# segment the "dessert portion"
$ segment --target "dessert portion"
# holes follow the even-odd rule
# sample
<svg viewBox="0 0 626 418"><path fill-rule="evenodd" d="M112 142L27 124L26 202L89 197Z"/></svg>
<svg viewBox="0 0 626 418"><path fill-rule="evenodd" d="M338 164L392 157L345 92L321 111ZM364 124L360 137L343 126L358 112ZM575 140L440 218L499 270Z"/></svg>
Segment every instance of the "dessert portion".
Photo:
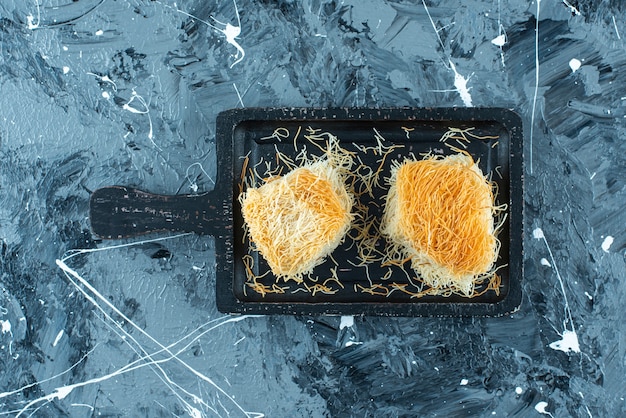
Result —
<svg viewBox="0 0 626 418"><path fill-rule="evenodd" d="M441 295L456 293L471 297L476 283L493 275L499 247L494 216L498 209L494 204L494 186L485 176L469 154L463 152L445 157L430 155L421 160L408 159L393 168L389 181L389 188L381 226L382 235L386 236L397 259L411 262L411 266L425 283Z"/></svg>
<svg viewBox="0 0 626 418"><path fill-rule="evenodd" d="M249 187L240 197L242 212L249 236L254 246L267 262L273 274L278 277L287 280L293 279L300 283L304 275L311 273L314 267L322 263L341 242L349 229L353 219L352 208L355 198L346 190L344 169L327 159L307 163L283 176L272 176L259 187Z"/></svg>

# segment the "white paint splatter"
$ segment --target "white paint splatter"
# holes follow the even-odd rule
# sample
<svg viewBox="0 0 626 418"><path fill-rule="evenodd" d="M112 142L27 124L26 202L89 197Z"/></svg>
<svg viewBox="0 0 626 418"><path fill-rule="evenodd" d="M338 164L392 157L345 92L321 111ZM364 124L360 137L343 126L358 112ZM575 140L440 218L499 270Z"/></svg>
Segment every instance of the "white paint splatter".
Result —
<svg viewBox="0 0 626 418"><path fill-rule="evenodd" d="M501 47L505 45L506 43L506 38L505 34L500 34L495 38L491 40L491 43L496 46Z"/></svg>
<svg viewBox="0 0 626 418"><path fill-rule="evenodd" d="M95 34L97 36L102 36L104 32L102 32L104 31L100 29L96 31Z"/></svg>
<svg viewBox="0 0 626 418"><path fill-rule="evenodd" d="M242 96L241 96L237 87L235 83L233 83L233 86L238 97L240 103L242 107L245 107L244 102L243 104Z"/></svg>
<svg viewBox="0 0 626 418"><path fill-rule="evenodd" d="M541 265L549 267L551 267L551 265L549 261L545 258L542 258L540 261Z"/></svg>
<svg viewBox="0 0 626 418"><path fill-rule="evenodd" d="M467 86L468 78L467 79L458 73L453 62L448 58L449 69L453 71L455 75L454 85L461 98L463 102L466 107L473 107L471 95L469 94L469 90ZM436 25L432 17L426 4L425 0L422 1L423 6L428 16L432 26L434 30L440 45L443 51L446 49L440 36ZM445 66L445 60L444 63Z"/></svg>
<svg viewBox="0 0 626 418"><path fill-rule="evenodd" d="M576 333L571 330L565 329L562 336L562 339L549 344L549 347L555 350L566 352L564 353L573 352L580 353L579 341Z"/></svg>
<svg viewBox="0 0 626 418"><path fill-rule="evenodd" d="M572 70L573 73L577 71L581 66L582 65L581 61L575 58L573 58L569 61L569 65Z"/></svg>
<svg viewBox="0 0 626 418"><path fill-rule="evenodd" d="M577 16L580 16L581 14L579 10L568 2L567 0L562 0L563 4L565 4L570 10L570 12Z"/></svg>
<svg viewBox="0 0 626 418"><path fill-rule="evenodd" d="M463 386L467 385L469 383L468 379L463 378L460 382L460 385Z"/></svg>
<svg viewBox="0 0 626 418"><path fill-rule="evenodd" d="M348 347L354 345L359 345L363 344L363 342L355 341L348 341L345 343L345 347Z"/></svg>
<svg viewBox="0 0 626 418"><path fill-rule="evenodd" d="M229 322L237 322L250 316L245 316L227 319L202 332L180 350L172 351L172 349L191 334L168 346L164 346L125 315L87 281L65 263L68 259L79 254L93 252L104 249L79 250L61 260L56 260L57 265L61 268L70 282L108 319L112 321L112 318L98 302L99 300L141 334L157 345L161 350L151 354L146 351L132 335L128 333L116 322L117 327L123 334L122 338L126 341L126 338L136 344L145 355L133 362L107 375L59 388L47 396L32 401L21 410L24 411L39 402L56 398L62 399L75 388L97 383L146 366L154 366L161 373L160 377L163 382L173 390L175 389L167 382L173 382L159 363L166 361L175 360L197 377L212 385L218 392L232 402L236 408L242 412L247 413L234 399L210 378L192 367L178 356L182 352L191 346L199 338L217 327ZM193 412L191 405L183 399L175 390L174 395L183 402L183 406ZM170 356L164 360L155 360L153 356L163 352ZM194 395L195 402L207 407L211 407L208 403ZM175 386L188 395L193 395L177 385ZM116 247L129 246L127 244ZM80 285L75 280L79 281Z"/></svg>
<svg viewBox="0 0 626 418"><path fill-rule="evenodd" d="M533 174L533 146L534 130L536 107L538 93L539 77L539 53L538 55L539 38L540 5L541 0L536 0L535 33L535 83L532 107L531 116L531 120L529 140L529 168L530 174Z"/></svg>
<svg viewBox="0 0 626 418"><path fill-rule="evenodd" d="M117 87L115 82L106 75L102 76L98 74L89 72L85 74L96 76L94 77L98 78L100 81L108 83L112 86L114 92L117 92ZM107 92L105 98L109 98ZM104 97L104 92L103 95Z"/></svg>
<svg viewBox="0 0 626 418"><path fill-rule="evenodd" d="M0 322L2 334L11 333L11 323L7 320L0 320Z"/></svg>
<svg viewBox="0 0 626 418"><path fill-rule="evenodd" d="M216 26L208 22L177 8L176 3L174 3L174 10L179 13L199 21L220 32L226 37L226 42L237 48L237 53L233 56L237 59L230 65L230 68L242 61L245 55L245 51L235 39L241 34L241 22L236 1L233 0L233 2L237 19L237 27L229 23L225 23L221 22L214 17L210 16L214 22L224 27L223 29ZM167 7L172 7L162 3L160 3Z"/></svg>
<svg viewBox="0 0 626 418"><path fill-rule="evenodd" d="M201 409L217 413L214 405L183 388L162 368L161 363L172 361L179 363L198 378L214 387L222 399L227 399L236 410L249 417L263 417L261 413L245 411L238 402L211 379L181 359L180 354L186 351L197 341L205 335L220 326L252 317L247 315L239 317L222 317L211 320L188 333L178 340L166 346L154 338L126 316L75 270L69 267L66 262L77 255L109 250L176 238L190 235L186 233L172 236L100 248L71 250L70 254L55 262L75 288L79 292L102 314L101 320L136 352L137 359L115 370L108 374L57 388L46 395L32 400L23 406L16 416L25 415L38 404L48 403L56 399L63 399L75 389L118 377L122 375L144 367L150 367L157 373L157 377L168 387L189 413L195 416L199 410L191 405L184 397L191 397L194 403L199 404ZM151 352L134 336L141 335L147 338L158 347L157 351ZM131 334L106 310L112 310L113 314L122 318L126 323L134 328L139 334ZM77 363L69 369L57 375L39 381L38 384L55 379L67 373L96 349L97 345ZM0 399L22 392L33 385L28 385L11 391L0 393ZM221 401L220 408L225 409Z"/></svg>
<svg viewBox="0 0 626 418"><path fill-rule="evenodd" d="M91 411L94 411L95 408L92 406L87 404L79 403L71 403L70 405L73 407L83 407L90 408Z"/></svg>
<svg viewBox="0 0 626 418"><path fill-rule="evenodd" d="M54 393L54 397L58 398L59 400L63 399L69 395L74 388L74 386L70 385L62 387L56 389Z"/></svg>
<svg viewBox="0 0 626 418"><path fill-rule="evenodd" d="M150 109L147 103L143 97L136 93L136 92L133 88L129 101L122 106L123 109L136 114L144 114L148 116L149 128L148 137L153 145L160 151L163 150L153 141L153 126L150 114ZM140 109L130 106L135 99L143 106L143 109Z"/></svg>
<svg viewBox="0 0 626 418"><path fill-rule="evenodd" d="M535 410L540 413L546 415L552 416L552 414L548 411L546 411L546 407L548 406L548 403L544 401L540 401L542 402L538 402L535 406Z"/></svg>
<svg viewBox="0 0 626 418"><path fill-rule="evenodd" d="M589 293L585 291L584 293L587 297L589 300L593 300L593 296L589 294Z"/></svg>
<svg viewBox="0 0 626 418"><path fill-rule="evenodd" d="M27 27L32 30L37 28L39 27L39 23L35 24L33 23L34 21L34 16L30 15L29 15L25 18L27 18Z"/></svg>
<svg viewBox="0 0 626 418"><path fill-rule="evenodd" d="M492 44L499 46L500 50L501 63L503 68L505 67L505 61L504 56L503 45L507 43L506 32L501 20L501 4L500 0L498 0L498 36L492 40Z"/></svg>
<svg viewBox="0 0 626 418"><path fill-rule="evenodd" d="M64 66L63 65L62 70L64 74L68 74L70 70L70 67L66 66Z"/></svg>
<svg viewBox="0 0 626 418"><path fill-rule="evenodd" d="M515 393L519 395L521 395L523 393L523 389L522 388L518 386L518 387L515 388Z"/></svg>
<svg viewBox="0 0 626 418"><path fill-rule="evenodd" d="M205 177L214 184L216 183L209 174L205 170L200 162L196 162L187 167L186 173L186 179L190 184L190 188L195 194L199 188L196 181L199 177L200 179L200 174L196 175L193 180L190 176L190 169L197 166Z"/></svg>
<svg viewBox="0 0 626 418"><path fill-rule="evenodd" d="M185 409L186 408L189 415L193 418L203 418L204 414L202 414L200 410L190 405L185 405Z"/></svg>
<svg viewBox="0 0 626 418"><path fill-rule="evenodd" d="M601 245L602 250L607 253L608 253L611 246L614 241L614 238L611 236L607 236L603 241Z"/></svg>
<svg viewBox="0 0 626 418"><path fill-rule="evenodd" d="M583 405L585 408L587 413L590 418L593 418L593 414L592 416L591 412L585 402ZM583 400L584 400L584 396L582 392L579 391L578 393Z"/></svg>
<svg viewBox="0 0 626 418"><path fill-rule="evenodd" d="M38 28L40 24L40 8L39 1L35 1L37 12L37 21L38 22L34 23L34 16L30 13L27 17L26 15L28 29L32 30Z"/></svg>
<svg viewBox="0 0 626 418"><path fill-rule="evenodd" d="M245 51L241 46L236 40L241 31L240 23L238 26L234 26L227 22L224 29L219 29L225 36L228 43L232 45L236 48L238 52L233 56L237 59L230 65L230 69L231 68L238 63L242 61L245 56ZM239 16L237 12L238 20ZM217 19L216 22L221 23L217 21Z"/></svg>
<svg viewBox="0 0 626 418"><path fill-rule="evenodd" d="M354 324L354 317L352 316L341 316L340 327L340 329L343 329L347 327L352 327Z"/></svg>
<svg viewBox="0 0 626 418"><path fill-rule="evenodd" d="M60 330L55 339L52 345L53 347L57 347L56 346L59 342L63 336L64 334L64 330Z"/></svg>
<svg viewBox="0 0 626 418"><path fill-rule="evenodd" d="M75 363L67 369L53 376L43 379L37 381L23 386L18 389L13 390L9 392L4 392L0 393L0 399L3 399L7 397L24 391L34 386L44 384L42 383L50 382L70 372L86 359L90 355L94 352L99 345L99 343L96 343L91 350L90 350L85 354ZM26 322L26 318L20 318L20 321L25 320ZM12 357L17 360L19 355Z"/></svg>
<svg viewBox="0 0 626 418"><path fill-rule="evenodd" d="M122 106L123 108L124 109L132 113L139 114L145 114L149 113L149 109L144 99L134 91L133 90L130 100ZM140 109L130 106L130 104L136 99L143 105L144 109Z"/></svg>
<svg viewBox="0 0 626 418"><path fill-rule="evenodd" d="M463 102L466 107L473 107L472 100L467 84L469 78L465 78L457 72L455 66L451 60L449 60L450 67L455 74L455 78L454 85L461 98Z"/></svg>
<svg viewBox="0 0 626 418"><path fill-rule="evenodd" d="M575 327L566 293L564 282L561 276L546 238L541 228L538 227L533 230L533 237L537 239L542 239L548 251L550 258L552 267L554 270L560 285L561 291L563 295L565 316L563 323L564 330L562 334L562 339L549 344L550 348L566 352L580 352L580 349L577 335L575 331Z"/></svg>
<svg viewBox="0 0 626 418"><path fill-rule="evenodd" d="M110 99L110 95L107 91L103 91L101 94L103 98L108 99Z"/></svg>
<svg viewBox="0 0 626 418"><path fill-rule="evenodd" d="M619 31L617 27L616 21L614 16L612 16L612 19L615 31L619 40L621 40L621 37Z"/></svg>

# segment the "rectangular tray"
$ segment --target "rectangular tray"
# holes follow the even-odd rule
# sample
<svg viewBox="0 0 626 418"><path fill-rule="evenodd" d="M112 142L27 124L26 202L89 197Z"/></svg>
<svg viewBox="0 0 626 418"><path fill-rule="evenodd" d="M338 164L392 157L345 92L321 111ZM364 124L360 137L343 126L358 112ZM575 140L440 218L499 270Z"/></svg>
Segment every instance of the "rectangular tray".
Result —
<svg viewBox="0 0 626 418"><path fill-rule="evenodd" d="M279 109L248 108L225 111L217 118L217 135L218 151L232 148L232 167L219 166L219 170L233 170L233 198L234 268L232 277L217 276L217 306L221 312L247 314L304 314L416 316L499 316L515 311L521 303L523 210L523 139L521 118L511 110L496 108L467 108L317 109L301 108ZM277 166L276 150L293 158L305 145L309 154L322 155L321 151L303 137L311 129L330 133L338 138L342 147L358 154L364 164L374 168L380 165L380 155L359 151L365 147L377 147L377 138L384 138L384 146L403 145L388 155L382 167L381 184L385 184L392 161L426 153L445 154L455 153L449 146L455 146L469 152L482 171L498 184L497 204L507 203L506 220L498 236L501 246L497 263L501 284L499 293L490 290L480 296L469 298L456 295L415 297L400 291L390 291L390 282L407 283L407 289L417 290L414 279L410 280L400 267L388 268L376 263L369 264L367 268L354 266L357 261L356 245L349 238L332 253L332 258L315 268L313 275L322 283L331 276L331 269L336 268L340 284L331 280L325 282L332 295L313 290L314 282L308 281L309 291L294 282L277 282L270 272L259 281L271 287L275 281L283 293L262 294L250 288L244 257L251 256L253 274L259 277L270 270L261 255L252 250L246 235L238 197L242 186L241 175L246 159L249 168L263 160ZM380 209L366 201L371 213L380 218L386 190L376 188L374 199L380 203ZM454 132L457 138L462 130L467 140L440 140L446 132ZM413 273L408 265L404 270Z"/></svg>

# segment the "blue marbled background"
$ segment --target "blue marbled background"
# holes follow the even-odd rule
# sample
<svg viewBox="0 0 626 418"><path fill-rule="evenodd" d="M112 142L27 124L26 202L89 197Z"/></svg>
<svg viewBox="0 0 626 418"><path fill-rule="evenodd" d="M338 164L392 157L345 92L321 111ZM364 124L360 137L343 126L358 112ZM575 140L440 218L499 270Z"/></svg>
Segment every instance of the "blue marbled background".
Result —
<svg viewBox="0 0 626 418"><path fill-rule="evenodd" d="M626 415L626 315L622 305L626 297L626 118L626 10L620 1L499 0L485 1L230 1L0 0L0 416L142 416L395 417L428 416L496 416L613 417ZM471 106L516 108L525 122L526 201L524 298L520 311L503 318L357 318L321 317L227 317L215 310L214 238L188 235L147 243L94 241L89 229L88 204L90 190L119 183L166 195L210 190L215 173L215 116L222 110L244 106ZM133 245L76 254L70 250L103 248L123 244Z"/></svg>

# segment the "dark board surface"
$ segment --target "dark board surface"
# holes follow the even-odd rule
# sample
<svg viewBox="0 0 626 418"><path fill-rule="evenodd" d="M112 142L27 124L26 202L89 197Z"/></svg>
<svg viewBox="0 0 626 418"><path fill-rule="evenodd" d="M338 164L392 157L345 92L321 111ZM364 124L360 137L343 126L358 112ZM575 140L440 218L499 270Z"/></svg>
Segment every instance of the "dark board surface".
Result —
<svg viewBox="0 0 626 418"><path fill-rule="evenodd" d="M220 311L228 313L268 314L276 313L405 316L442 316L463 315L499 316L517 311L521 302L523 231L522 217L523 199L522 122L518 115L508 109L474 108L383 108L375 109L353 108L316 109L308 108L248 108L223 112L217 117L217 149L227 149L226 144L233 144L232 171L234 175L232 201L234 220L234 267L232 276L217 276L217 306ZM502 243L496 264L500 285L497 290L487 290L487 284L477 285L475 297L429 295L417 297L420 286L408 265L389 267L379 261L364 263L359 257L360 242L351 238L351 232L337 249L301 283L287 283L272 276L264 259L254 248L247 237L238 199L243 188L241 174L254 168L262 174L265 167L275 171L290 168L277 162L277 153L294 161L304 152L308 156L321 155L328 146L329 135L337 138L339 146L353 155L355 160L378 174L378 185L371 187L371 194L363 193L358 197L361 217L374 220L372 231L378 228L387 189L384 179L389 177L392 164L411 158L420 158L428 154L441 156L465 152L472 156L482 171L496 184L497 206L505 205L499 238ZM375 240L380 252L384 252L386 243L383 238ZM254 291L255 276L264 287L262 291ZM276 284L281 290L274 293L266 291ZM331 281L319 291L315 284ZM394 292L394 286L403 286L404 292ZM366 188L361 182L355 189Z"/></svg>
<svg viewBox="0 0 626 418"><path fill-rule="evenodd" d="M623 416L626 412L624 389L625 362L626 232L623 211L626 193L625 68L626 11L620 2L560 1L357 1L201 2L89 0L38 2L4 0L0 4L0 409L7 416L266 416L270 417L515 416ZM216 240L212 235L157 234L129 240L99 241L92 235L88 218L90 192L116 183L163 195L209 192L217 186L216 117L220 111L237 107L404 107L497 107L515 109L524 121L525 194L523 301L519 312L499 318L390 318L366 316L228 316L219 313L215 304Z"/></svg>

